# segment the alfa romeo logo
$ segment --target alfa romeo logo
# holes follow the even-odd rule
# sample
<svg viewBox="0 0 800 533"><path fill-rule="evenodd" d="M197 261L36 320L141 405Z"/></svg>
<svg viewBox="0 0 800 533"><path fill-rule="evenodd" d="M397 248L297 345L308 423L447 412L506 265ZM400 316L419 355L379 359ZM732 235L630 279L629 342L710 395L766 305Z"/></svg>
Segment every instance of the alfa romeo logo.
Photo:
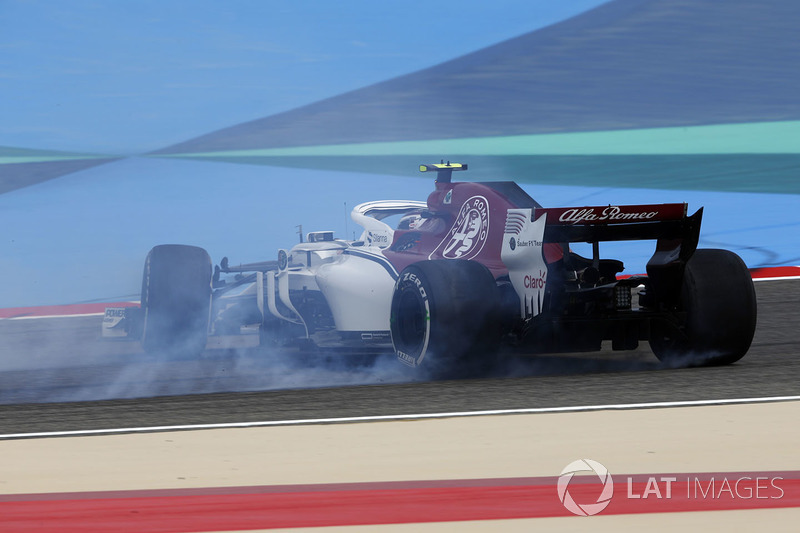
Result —
<svg viewBox="0 0 800 533"><path fill-rule="evenodd" d="M567 510L579 516L590 516L598 514L608 506L613 496L613 479L605 466L598 462L588 459L581 459L571 463L562 470L557 483L557 491L560 500ZM588 503L578 504L570 494L569 489L570 481L577 472L593 472L597 475L602 486L602 490L595 503Z"/></svg>
<svg viewBox="0 0 800 533"><path fill-rule="evenodd" d="M462 205L452 227L436 250L441 249L442 257L449 259L470 259L476 256L481 252L487 240L489 227L489 212L487 200L481 196L473 196Z"/></svg>

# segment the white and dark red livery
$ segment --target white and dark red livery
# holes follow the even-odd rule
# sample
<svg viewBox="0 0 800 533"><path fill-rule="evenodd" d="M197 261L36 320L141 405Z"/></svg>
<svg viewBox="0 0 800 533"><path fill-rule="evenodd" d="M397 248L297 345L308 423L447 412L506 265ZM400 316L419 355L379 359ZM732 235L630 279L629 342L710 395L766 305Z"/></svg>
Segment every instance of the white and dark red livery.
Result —
<svg viewBox="0 0 800 533"><path fill-rule="evenodd" d="M350 217L364 229L358 241L335 239L332 231L310 232L306 241L278 253L278 260L231 267L226 257L214 268L205 250L180 244L153 247L145 262L141 307L104 324L104 335L140 338L145 350L198 356L210 335L227 335L259 330L261 344L301 345L307 348L380 351L392 348L401 361L411 366L425 366L438 374L479 373L500 346L531 353L600 350L602 341L609 341L613 350L630 350L647 340L658 358L676 365L725 364L741 359L750 346L756 323L755 293L749 273L739 256L724 250L697 250L702 209L689 217L686 204L543 208L514 182L451 182L451 172L468 169L466 164L421 165L420 170L437 172L435 188L426 201L378 201L357 205ZM657 242L645 276L620 277L621 261L600 258L599 242L646 239ZM593 257L583 257L570 250L570 242L592 243ZM393 228L385 222L388 217L400 218Z"/></svg>

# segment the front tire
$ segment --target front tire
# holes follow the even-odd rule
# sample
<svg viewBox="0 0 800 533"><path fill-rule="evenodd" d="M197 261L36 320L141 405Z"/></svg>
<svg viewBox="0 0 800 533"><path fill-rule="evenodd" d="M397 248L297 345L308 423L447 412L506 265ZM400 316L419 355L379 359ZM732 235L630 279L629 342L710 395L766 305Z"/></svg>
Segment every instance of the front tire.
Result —
<svg viewBox="0 0 800 533"><path fill-rule="evenodd" d="M485 266L474 261L456 260L431 260L413 264L402 271L396 284L392 301L390 322L393 346L399 359L410 366L426 368L433 376L438 378L475 376L485 373L498 346L501 334L499 294L495 279Z"/></svg>
<svg viewBox="0 0 800 533"><path fill-rule="evenodd" d="M203 248L181 245L161 245L153 248L147 255L143 276L141 302L144 313L142 344L145 351L175 358L196 358L202 353L207 342L211 297L212 264L208 254Z"/></svg>
<svg viewBox="0 0 800 533"><path fill-rule="evenodd" d="M686 315L685 322L678 328L666 326L654 327L649 344L659 360L671 366L706 366L731 364L742 358L750 347L755 331L757 316L756 297L752 278L745 264L739 256L727 250L703 249L696 251L686 266L681 292L681 305Z"/></svg>

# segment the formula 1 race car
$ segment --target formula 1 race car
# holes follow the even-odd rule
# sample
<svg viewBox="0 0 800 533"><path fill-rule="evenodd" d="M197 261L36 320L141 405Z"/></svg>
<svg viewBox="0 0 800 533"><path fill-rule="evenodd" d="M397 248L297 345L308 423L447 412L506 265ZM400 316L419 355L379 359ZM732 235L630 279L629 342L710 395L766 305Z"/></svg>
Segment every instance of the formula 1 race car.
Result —
<svg viewBox="0 0 800 533"><path fill-rule="evenodd" d="M423 366L440 375L478 374L500 347L525 353L597 351L605 339L614 350L633 350L645 339L659 359L675 366L731 364L746 355L756 326L756 302L753 281L742 259L728 250L697 249L703 208L687 217L687 204L543 208L514 182L451 183L452 172L466 170L468 165L443 163L419 167L422 172L437 172L435 188L426 201L374 201L356 206L350 217L364 229L357 241L335 239L332 231L309 232L306 241L277 253L277 260L234 266L225 257L215 268L204 249L181 245L154 246L145 259L140 308L107 308L102 334L140 339L145 351L193 357L203 352L209 335L230 335L258 329L260 345L295 345L310 349L380 352L393 351L401 362L413 367ZM600 241L655 239L655 251L647 266L647 275L624 277L622 261L600 258ZM592 243L592 257L581 257L569 247L576 242ZM384 221L391 216L399 220L394 228Z"/></svg>

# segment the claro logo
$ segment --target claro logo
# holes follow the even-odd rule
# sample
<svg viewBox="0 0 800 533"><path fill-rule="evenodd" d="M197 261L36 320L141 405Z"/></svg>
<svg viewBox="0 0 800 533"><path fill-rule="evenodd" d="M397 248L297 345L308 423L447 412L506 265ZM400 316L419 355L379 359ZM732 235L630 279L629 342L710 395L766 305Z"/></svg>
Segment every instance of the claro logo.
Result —
<svg viewBox="0 0 800 533"><path fill-rule="evenodd" d="M544 287L546 283L546 271L540 270L539 271L538 275L525 275L523 281L525 289L539 289Z"/></svg>

